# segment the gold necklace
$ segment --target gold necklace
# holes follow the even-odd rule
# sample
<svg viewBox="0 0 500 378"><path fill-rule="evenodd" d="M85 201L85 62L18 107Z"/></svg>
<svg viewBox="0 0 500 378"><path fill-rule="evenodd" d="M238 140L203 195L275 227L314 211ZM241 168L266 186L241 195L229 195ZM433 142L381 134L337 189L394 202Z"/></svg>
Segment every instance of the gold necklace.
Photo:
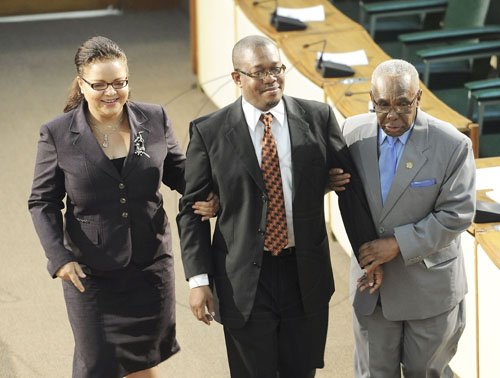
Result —
<svg viewBox="0 0 500 378"><path fill-rule="evenodd" d="M106 124L108 125L103 124L99 125L96 122L96 121L91 115L88 117L89 123L93 129L97 131L98 133L102 135L103 141L100 145L104 148L108 148L109 146L109 134L114 133L120 126L124 118L124 113L122 112L120 119L116 122L112 124ZM100 129L100 127L104 127L109 130L105 132Z"/></svg>

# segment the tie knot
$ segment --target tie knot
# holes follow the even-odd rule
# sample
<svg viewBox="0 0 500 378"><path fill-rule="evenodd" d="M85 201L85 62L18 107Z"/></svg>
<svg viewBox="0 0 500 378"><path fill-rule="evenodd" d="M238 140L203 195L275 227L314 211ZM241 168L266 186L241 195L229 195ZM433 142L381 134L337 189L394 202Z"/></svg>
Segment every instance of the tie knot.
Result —
<svg viewBox="0 0 500 378"><path fill-rule="evenodd" d="M390 147L392 147L397 143L398 139L397 137L393 137L387 136L387 142Z"/></svg>
<svg viewBox="0 0 500 378"><path fill-rule="evenodd" d="M269 113L262 113L259 119L265 126L270 127L273 119L273 117L272 113L268 112Z"/></svg>

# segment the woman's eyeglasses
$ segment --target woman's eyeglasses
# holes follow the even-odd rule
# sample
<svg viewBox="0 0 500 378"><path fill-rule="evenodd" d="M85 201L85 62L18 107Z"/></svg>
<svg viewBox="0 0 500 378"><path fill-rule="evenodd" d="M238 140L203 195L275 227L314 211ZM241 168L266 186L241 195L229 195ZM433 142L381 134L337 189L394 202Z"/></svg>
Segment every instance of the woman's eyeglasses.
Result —
<svg viewBox="0 0 500 378"><path fill-rule="evenodd" d="M80 76L81 79L90 86L93 90L100 91L105 91L110 85L115 89L121 89L125 88L128 84L128 79L122 79L116 80L110 83L104 82L98 82L92 83Z"/></svg>

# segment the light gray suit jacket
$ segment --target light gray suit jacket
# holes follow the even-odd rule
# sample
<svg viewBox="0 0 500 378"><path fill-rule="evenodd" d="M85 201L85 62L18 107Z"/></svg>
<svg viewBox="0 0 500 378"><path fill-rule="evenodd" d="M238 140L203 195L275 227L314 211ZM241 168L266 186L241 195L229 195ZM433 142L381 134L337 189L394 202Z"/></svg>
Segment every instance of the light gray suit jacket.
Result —
<svg viewBox="0 0 500 378"><path fill-rule="evenodd" d="M365 189L374 222L380 237L395 236L400 247L401 254L391 261L383 265L385 273L383 282L378 295L370 295L365 292L355 294L354 307L359 316L372 314L379 294L384 316L390 320L402 320L423 319L435 316L451 309L462 300L467 290L463 256L460 244L460 234L471 225L475 209L475 167L470 140L454 127L427 114L419 109L413 130L402 155L386 203L382 206L378 161L378 126L375 114L364 114L347 119L344 126L345 138Z"/></svg>

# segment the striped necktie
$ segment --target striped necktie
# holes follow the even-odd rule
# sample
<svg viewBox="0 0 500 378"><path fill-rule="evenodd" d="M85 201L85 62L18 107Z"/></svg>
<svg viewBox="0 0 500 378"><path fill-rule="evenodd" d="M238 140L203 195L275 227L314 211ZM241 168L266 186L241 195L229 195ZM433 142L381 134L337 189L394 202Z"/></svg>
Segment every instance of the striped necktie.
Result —
<svg viewBox="0 0 500 378"><path fill-rule="evenodd" d="M278 255L288 242L288 236L286 214L281 174L279 160L276 143L271 130L271 126L273 118L272 113L267 113L260 116L260 120L264 125L264 133L262 141L262 152L261 169L268 197L267 219L267 223L264 244L265 248L270 251L274 255Z"/></svg>

